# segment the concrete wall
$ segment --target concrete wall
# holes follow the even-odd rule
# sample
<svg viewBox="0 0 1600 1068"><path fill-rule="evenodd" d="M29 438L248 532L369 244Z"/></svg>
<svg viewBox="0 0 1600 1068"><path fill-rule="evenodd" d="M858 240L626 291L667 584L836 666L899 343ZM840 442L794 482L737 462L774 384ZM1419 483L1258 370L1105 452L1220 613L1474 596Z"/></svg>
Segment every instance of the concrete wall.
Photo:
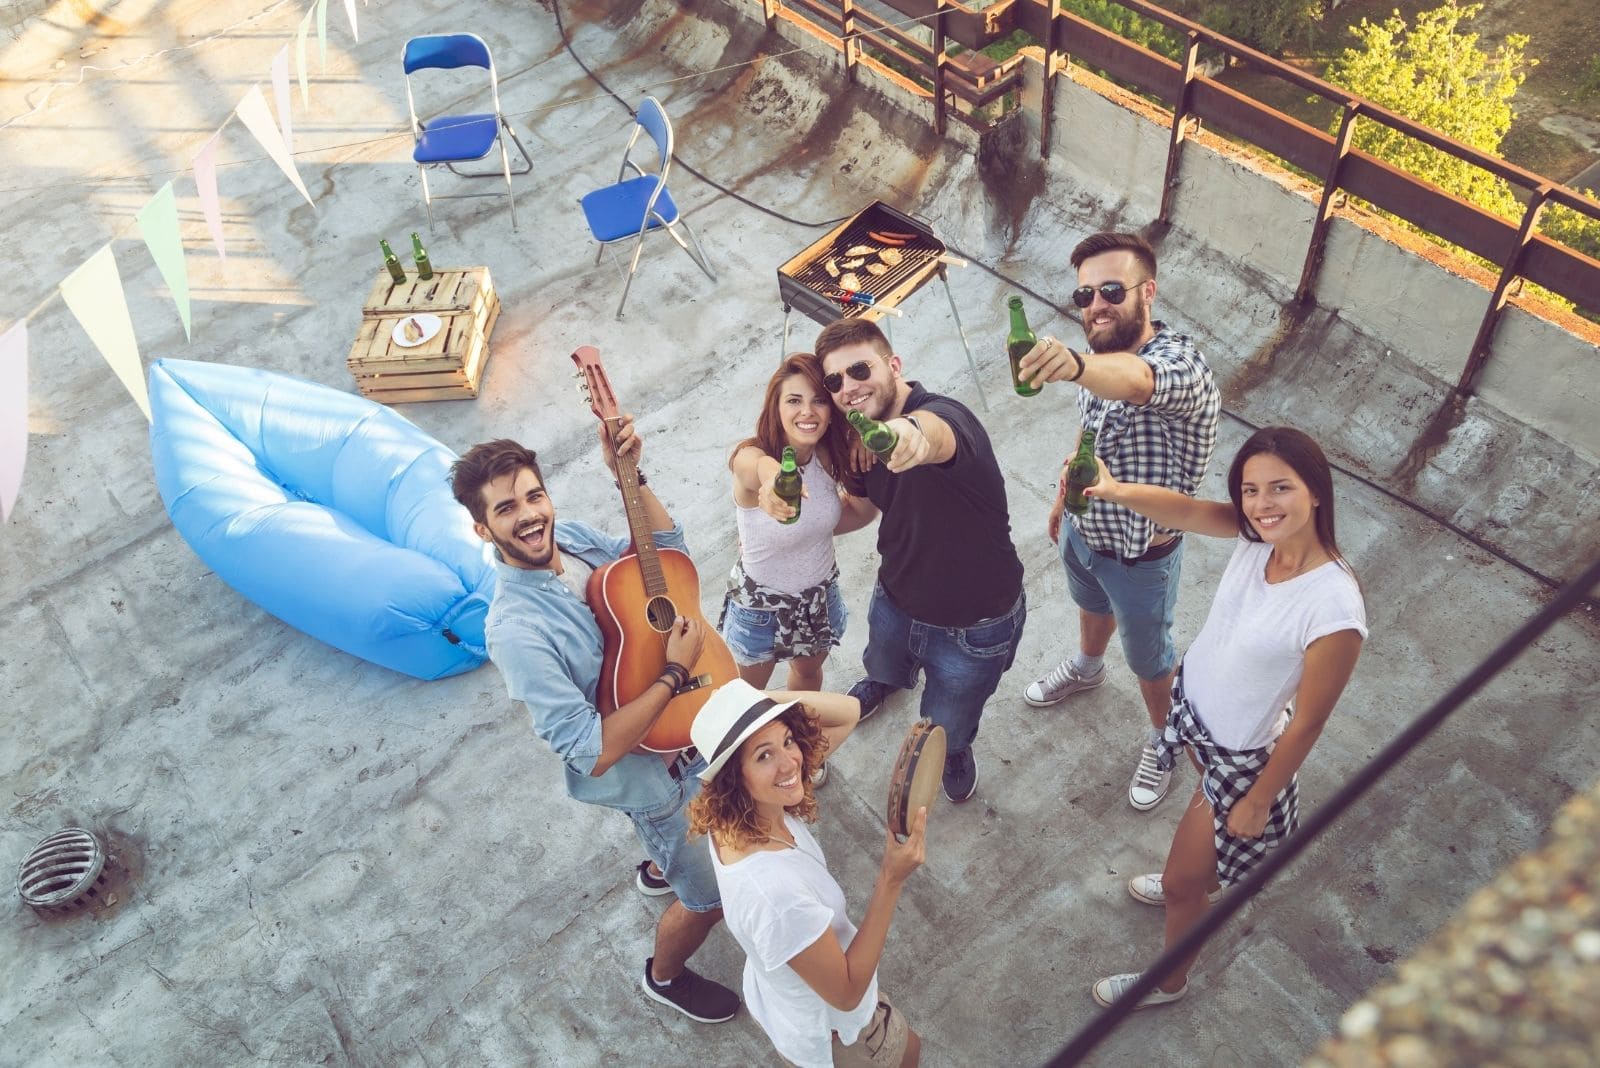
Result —
<svg viewBox="0 0 1600 1068"><path fill-rule="evenodd" d="M1292 303L1315 216L1314 188L1205 134L1185 144L1170 230L1160 242L1162 265L1157 313L1207 342L1206 353L1225 384L1227 407L1251 423L1290 422L1315 434L1338 463L1391 489L1549 577L1571 576L1600 548L1600 347L1514 305L1505 310L1476 397L1464 403L1452 396L1489 297L1483 285L1368 228L1353 213L1341 212L1331 224L1311 310ZM1042 64L1029 63L1022 110L1007 128L979 138L957 121L938 155L971 145L984 180L985 202L943 183L906 203L936 220L942 237L992 264L1044 256L1064 269L1049 295L1066 307L1068 252L1078 239L1099 228L1145 228L1157 215L1169 137L1166 114L1081 69L1057 80L1052 158L1037 159ZM931 105L863 71L859 99L900 136L931 127ZM775 35L809 54L785 60L827 87L842 84L842 60L814 37L780 20ZM700 10L760 27L760 6L729 0L710 0Z"/></svg>

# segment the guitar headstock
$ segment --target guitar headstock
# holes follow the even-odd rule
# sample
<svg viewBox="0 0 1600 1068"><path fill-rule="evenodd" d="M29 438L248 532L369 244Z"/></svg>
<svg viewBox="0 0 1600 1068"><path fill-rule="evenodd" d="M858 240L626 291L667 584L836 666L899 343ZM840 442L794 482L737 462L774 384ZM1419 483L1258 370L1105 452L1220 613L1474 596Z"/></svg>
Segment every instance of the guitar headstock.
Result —
<svg viewBox="0 0 1600 1068"><path fill-rule="evenodd" d="M597 347L585 345L577 348L570 356L578 368L578 374L581 379L581 387L587 398L592 412L602 421L620 418L621 411L607 377Z"/></svg>

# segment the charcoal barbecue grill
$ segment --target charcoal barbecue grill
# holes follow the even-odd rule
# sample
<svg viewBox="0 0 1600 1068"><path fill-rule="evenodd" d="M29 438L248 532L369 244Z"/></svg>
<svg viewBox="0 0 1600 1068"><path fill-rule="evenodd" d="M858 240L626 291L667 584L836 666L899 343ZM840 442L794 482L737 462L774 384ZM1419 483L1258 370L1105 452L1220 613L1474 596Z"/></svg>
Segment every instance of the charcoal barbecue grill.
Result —
<svg viewBox="0 0 1600 1068"><path fill-rule="evenodd" d="M778 288L785 312L782 356L789 351L790 318L796 308L823 326L850 316L877 322L888 315L901 316L899 305L935 276L941 280L985 411L987 402L948 282L948 266L965 266L965 262L951 255L928 225L877 200L843 222L778 268ZM854 249L871 249L853 257L846 253ZM893 235L888 242L879 235Z"/></svg>

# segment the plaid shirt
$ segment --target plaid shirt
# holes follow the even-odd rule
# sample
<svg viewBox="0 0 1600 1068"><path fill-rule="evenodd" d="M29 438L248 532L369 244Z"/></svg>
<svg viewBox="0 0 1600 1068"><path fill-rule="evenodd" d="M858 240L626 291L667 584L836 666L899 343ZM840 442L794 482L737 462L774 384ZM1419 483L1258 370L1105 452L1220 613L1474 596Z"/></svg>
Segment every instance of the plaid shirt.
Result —
<svg viewBox="0 0 1600 1068"><path fill-rule="evenodd" d="M1097 431L1096 452L1114 478L1122 482L1159 485L1193 496L1214 451L1220 399L1211 370L1191 339L1155 321L1156 335L1135 353L1153 368L1155 382L1152 397L1144 406L1102 399L1086 389L1078 389L1078 403L1081 427ZM1124 507L1093 498L1089 512L1071 519L1089 548L1111 552L1129 560L1145 553L1155 535L1175 533Z"/></svg>

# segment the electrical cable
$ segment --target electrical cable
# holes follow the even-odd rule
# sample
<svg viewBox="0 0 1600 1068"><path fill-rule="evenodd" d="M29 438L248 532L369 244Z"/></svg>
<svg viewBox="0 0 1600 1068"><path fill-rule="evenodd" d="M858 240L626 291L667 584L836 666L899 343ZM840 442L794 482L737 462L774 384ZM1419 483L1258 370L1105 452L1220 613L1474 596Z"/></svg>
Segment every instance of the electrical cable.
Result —
<svg viewBox="0 0 1600 1068"><path fill-rule="evenodd" d="M1357 772L1293 834L1268 852L1264 860L1244 879L1222 897L1185 936L1160 955L1116 1001L1082 1028L1047 1064L1051 1068L1076 1065L1121 1023L1177 962L1197 951L1286 865L1288 865L1444 721L1576 605L1586 600L1586 592L1600 582L1600 558L1595 558L1578 578L1560 589L1554 599L1503 641L1496 649Z"/></svg>
<svg viewBox="0 0 1600 1068"><path fill-rule="evenodd" d="M1423 505L1345 466L1330 461L1330 466L1344 476L1408 508L1502 562L1510 565L1549 588L1559 587L1562 582L1509 555L1503 550ZM833 226L851 217L847 216L821 222L808 222L796 219L745 196L699 172L674 152L673 159L687 171L706 184L756 210L784 222L804 228L817 229ZM982 259L952 245L946 245L949 251L1071 321L1081 324L1081 316L1020 281L985 263ZM632 116L636 112L624 99L612 90L582 59L573 48L562 19L560 0L552 0L558 31L563 47L584 73ZM1227 408L1221 408L1221 413L1253 433L1260 425ZM1584 603L1591 608L1600 607L1594 599L1586 599Z"/></svg>

